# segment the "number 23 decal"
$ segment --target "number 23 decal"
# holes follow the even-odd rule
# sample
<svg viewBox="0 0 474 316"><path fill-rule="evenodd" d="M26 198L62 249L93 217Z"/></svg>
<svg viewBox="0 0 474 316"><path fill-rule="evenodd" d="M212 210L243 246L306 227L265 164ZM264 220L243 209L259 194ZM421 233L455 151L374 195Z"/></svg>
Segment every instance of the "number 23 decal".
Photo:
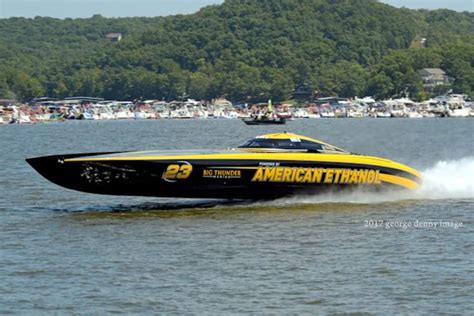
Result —
<svg viewBox="0 0 474 316"><path fill-rule="evenodd" d="M189 162L183 161L178 161L179 164L170 164L164 172L162 176L162 179L168 182L175 182L179 180L187 179L190 175L192 171L192 166Z"/></svg>

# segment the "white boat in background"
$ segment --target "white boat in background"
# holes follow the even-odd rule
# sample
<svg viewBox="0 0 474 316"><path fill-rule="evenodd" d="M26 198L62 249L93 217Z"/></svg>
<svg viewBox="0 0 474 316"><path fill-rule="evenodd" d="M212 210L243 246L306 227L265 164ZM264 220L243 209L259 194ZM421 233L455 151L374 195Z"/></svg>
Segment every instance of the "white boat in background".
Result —
<svg viewBox="0 0 474 316"><path fill-rule="evenodd" d="M470 113L471 110L462 106L456 106L458 107L448 109L448 116L451 117L467 117L471 114Z"/></svg>
<svg viewBox="0 0 474 316"><path fill-rule="evenodd" d="M237 119L239 118L239 114L236 111L232 110L230 111L229 111L225 113L223 114L225 114L225 118L230 119Z"/></svg>
<svg viewBox="0 0 474 316"><path fill-rule="evenodd" d="M7 115L6 114L4 110L4 107L0 105L0 124L4 124L9 123L3 118Z"/></svg>
<svg viewBox="0 0 474 316"><path fill-rule="evenodd" d="M464 99L464 95L450 95L450 99L447 103L448 111L448 116L453 117L468 117L470 113L471 109L468 107L466 107L466 103Z"/></svg>
<svg viewBox="0 0 474 316"><path fill-rule="evenodd" d="M435 113L431 112L431 106L429 102L423 102L418 104L417 111L419 113L425 118L431 118L436 117Z"/></svg>
<svg viewBox="0 0 474 316"><path fill-rule="evenodd" d="M428 112L438 117L442 117L447 116L447 109L446 105L442 105L442 104L432 99L429 100L424 102L424 103L428 104L427 112Z"/></svg>
<svg viewBox="0 0 474 316"><path fill-rule="evenodd" d="M379 118L390 118L392 117L390 112L388 111L377 111L376 113L376 117Z"/></svg>
<svg viewBox="0 0 474 316"><path fill-rule="evenodd" d="M113 113L116 120L117 119L133 119L134 117L134 113L127 109L122 109L124 110L119 110Z"/></svg>
<svg viewBox="0 0 474 316"><path fill-rule="evenodd" d="M306 109L302 108L297 108L293 113L293 117L296 118L310 118L310 114Z"/></svg>
<svg viewBox="0 0 474 316"><path fill-rule="evenodd" d="M193 114L189 111L187 107L181 107L171 111L170 118L175 119L189 119L193 118Z"/></svg>
<svg viewBox="0 0 474 316"><path fill-rule="evenodd" d="M42 114L36 114L35 117L38 122L45 122L51 120L51 116L53 116L49 113L44 113Z"/></svg>
<svg viewBox="0 0 474 316"><path fill-rule="evenodd" d="M217 108L215 108L209 112L208 116L209 118L218 119L224 119L225 117L223 109Z"/></svg>
<svg viewBox="0 0 474 316"><path fill-rule="evenodd" d="M156 118L162 119L166 119L170 118L171 114L171 111L170 106L167 102L163 101L157 101L152 104L153 111L155 112Z"/></svg>
<svg viewBox="0 0 474 316"><path fill-rule="evenodd" d="M96 119L105 120L110 120L115 119L115 117L111 109L107 106L104 106L97 108L95 112L96 116L95 117Z"/></svg>
<svg viewBox="0 0 474 316"><path fill-rule="evenodd" d="M205 110L200 108L194 108L192 111L193 115L193 118L198 119L207 119L209 115L208 111Z"/></svg>
<svg viewBox="0 0 474 316"><path fill-rule="evenodd" d="M443 112L442 116L457 117L465 117L469 116L470 109L466 107L465 95L457 94L451 94L449 95L444 95L438 96L432 100L438 103L438 107L442 108L444 112Z"/></svg>
<svg viewBox="0 0 474 316"><path fill-rule="evenodd" d="M212 105L218 107L222 107L226 108L233 107L233 106L232 102L224 98L218 98L214 100L213 99Z"/></svg>
<svg viewBox="0 0 474 316"><path fill-rule="evenodd" d="M318 113L309 113L309 118L312 119L317 119L321 118L321 115Z"/></svg>
<svg viewBox="0 0 474 316"><path fill-rule="evenodd" d="M12 114L10 123L25 124L33 123L32 122L31 117L22 111L16 106L11 106Z"/></svg>
<svg viewBox="0 0 474 316"><path fill-rule="evenodd" d="M133 110L133 118L137 120L146 119L153 119L157 118L156 111L154 110L154 106L155 100L147 100L141 102L136 105L135 106Z"/></svg>
<svg viewBox="0 0 474 316"><path fill-rule="evenodd" d="M367 114L365 110L362 106L356 104L352 104L354 105L349 106L347 110L347 117L350 118L360 118L367 117Z"/></svg>
<svg viewBox="0 0 474 316"><path fill-rule="evenodd" d="M95 113L92 111L84 111L83 113L82 111L82 116L79 118L86 120L95 120L96 118Z"/></svg>
<svg viewBox="0 0 474 316"><path fill-rule="evenodd" d="M15 123L22 124L28 124L32 123L32 121L30 117L22 113L15 117L14 115L13 119Z"/></svg>
<svg viewBox="0 0 474 316"><path fill-rule="evenodd" d="M133 114L135 119L139 120L142 119L146 119L155 118L155 116L148 112L144 111L134 111Z"/></svg>
<svg viewBox="0 0 474 316"><path fill-rule="evenodd" d="M394 102L390 104L390 108L391 116L397 118L409 117L409 112L405 104L394 101Z"/></svg>
<svg viewBox="0 0 474 316"><path fill-rule="evenodd" d="M287 120L291 120L295 117L293 117L293 113L290 111L289 110L277 109L277 111L276 112L279 117L284 118Z"/></svg>
<svg viewBox="0 0 474 316"><path fill-rule="evenodd" d="M390 109L390 103L386 101L382 101L373 105L370 109L370 114L372 117L379 118L388 118L392 117Z"/></svg>
<svg viewBox="0 0 474 316"><path fill-rule="evenodd" d="M169 111L165 111L161 112L157 111L156 113L155 111L156 118L159 119L169 119L170 117L170 113Z"/></svg>
<svg viewBox="0 0 474 316"><path fill-rule="evenodd" d="M347 110L346 106L342 105L338 105L333 107L334 114L336 118L346 118L347 116Z"/></svg>
<svg viewBox="0 0 474 316"><path fill-rule="evenodd" d="M116 101L109 103L107 106L110 110L114 117L114 119L132 119L135 117L134 114L131 109L133 108L134 104L130 101Z"/></svg>
<svg viewBox="0 0 474 316"><path fill-rule="evenodd" d="M398 99L393 100L393 101L399 104L403 104L404 105L408 108L411 108L415 106L415 102L407 98L400 98Z"/></svg>
<svg viewBox="0 0 474 316"><path fill-rule="evenodd" d="M410 118L423 118L424 116L420 113L416 111L410 111L407 116Z"/></svg>
<svg viewBox="0 0 474 316"><path fill-rule="evenodd" d="M310 104L306 109L306 110L308 113L308 118L312 119L317 118L321 118L320 111L319 113L319 108L315 105L314 104Z"/></svg>
<svg viewBox="0 0 474 316"><path fill-rule="evenodd" d="M319 113L322 119L323 118L335 118L336 116L334 111L332 107L328 104L321 104L319 108Z"/></svg>
<svg viewBox="0 0 474 316"><path fill-rule="evenodd" d="M354 103L361 106L366 107L371 107L375 105L376 104L376 100L373 97L367 96L361 99L356 96L354 100Z"/></svg>

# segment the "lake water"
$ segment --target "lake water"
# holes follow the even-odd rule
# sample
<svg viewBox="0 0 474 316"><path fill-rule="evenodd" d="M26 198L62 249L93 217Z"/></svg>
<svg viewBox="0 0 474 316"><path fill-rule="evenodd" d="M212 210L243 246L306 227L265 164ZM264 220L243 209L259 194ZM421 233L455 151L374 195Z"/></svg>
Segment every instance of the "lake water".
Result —
<svg viewBox="0 0 474 316"><path fill-rule="evenodd" d="M329 314L347 313L370 314L469 314L474 307L474 119L446 119L351 119L290 121L286 126L247 126L238 120L69 122L52 124L0 126L0 314L11 313L102 314L106 313L215 314ZM409 165L423 172L426 181L416 193L331 195L296 197L267 202L241 203L221 201L99 196L71 191L49 183L27 165L24 159L28 157L63 153L155 149L222 148L235 146L256 135L285 130L314 137L351 151L389 158Z"/></svg>

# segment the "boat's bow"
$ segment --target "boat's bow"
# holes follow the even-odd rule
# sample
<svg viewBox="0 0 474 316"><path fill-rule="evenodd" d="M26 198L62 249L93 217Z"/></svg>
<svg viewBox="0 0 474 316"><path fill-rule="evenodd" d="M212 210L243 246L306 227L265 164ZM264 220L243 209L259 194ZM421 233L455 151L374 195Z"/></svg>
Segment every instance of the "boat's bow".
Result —
<svg viewBox="0 0 474 316"><path fill-rule="evenodd" d="M67 164L64 162L68 159L80 158L84 156L83 152L82 154L73 154L57 155L29 158L25 160L29 164L39 173L45 178L56 184L67 188L87 192L91 192L87 188L82 186L80 180L82 169L82 164ZM102 152L98 153L89 153L86 155L91 157L104 155L115 154L115 152Z"/></svg>

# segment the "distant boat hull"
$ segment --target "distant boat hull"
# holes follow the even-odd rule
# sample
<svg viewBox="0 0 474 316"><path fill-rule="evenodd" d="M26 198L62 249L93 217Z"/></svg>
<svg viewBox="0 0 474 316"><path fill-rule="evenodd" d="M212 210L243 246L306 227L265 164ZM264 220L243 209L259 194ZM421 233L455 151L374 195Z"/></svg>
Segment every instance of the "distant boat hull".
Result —
<svg viewBox="0 0 474 316"><path fill-rule="evenodd" d="M286 124L286 120L285 118L267 119L258 119L246 118L241 120L247 125L282 125Z"/></svg>

